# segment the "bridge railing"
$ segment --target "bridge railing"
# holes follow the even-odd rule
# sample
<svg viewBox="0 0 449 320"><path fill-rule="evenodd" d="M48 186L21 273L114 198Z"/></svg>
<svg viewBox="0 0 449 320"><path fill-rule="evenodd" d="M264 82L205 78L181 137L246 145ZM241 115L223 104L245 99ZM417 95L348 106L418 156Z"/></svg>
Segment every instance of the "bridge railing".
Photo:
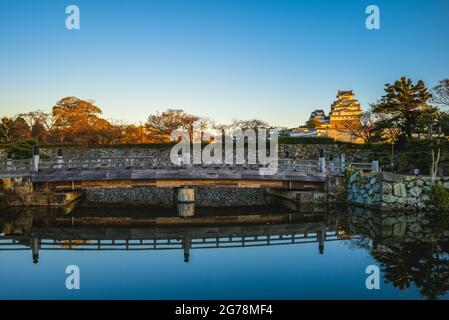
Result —
<svg viewBox="0 0 449 320"><path fill-rule="evenodd" d="M286 159L279 159L278 162L278 169L282 171L304 172L318 172L319 170L319 166L318 161L314 160L308 160Z"/></svg>
<svg viewBox="0 0 449 320"><path fill-rule="evenodd" d="M18 159L14 160L10 159L6 159L5 161L0 162L0 172L11 173L19 173L30 172L31 170L32 164L32 160L30 159Z"/></svg>
<svg viewBox="0 0 449 320"><path fill-rule="evenodd" d="M256 170L262 166L258 164L214 164L186 165L178 166L174 164L170 166L161 166L157 158L145 156L119 157L104 157L97 159L67 159L59 156L52 159L40 159L38 167L40 171L55 170L71 170L124 169L155 169L159 168L192 170L203 169L212 169L251 170ZM302 172L306 173L321 172L322 167L318 160L278 159L278 171L283 172ZM33 168L33 159L19 160L8 159L0 163L0 173L30 173ZM330 175L341 175L345 169L344 162L336 160L326 162L323 173ZM368 163L349 163L347 167L360 170L368 171L372 170L372 164Z"/></svg>
<svg viewBox="0 0 449 320"><path fill-rule="evenodd" d="M196 238L189 239L185 238L159 239L155 238L137 239L131 239L101 240L96 239L72 240L39 239L39 250L171 250L182 249L187 246L191 249L224 248L249 247L314 243L322 241L328 242L342 240L337 231L325 229L321 236L317 231L312 231L305 233L300 233L253 235L248 235L244 236L236 235L214 237ZM5 250L20 250L32 248L33 243L32 239L28 237L0 237L0 251Z"/></svg>
<svg viewBox="0 0 449 320"><path fill-rule="evenodd" d="M137 156L133 157L104 157L97 159L65 159L62 164L62 168L67 169L90 169L113 168L123 169L130 168L155 168L157 161L154 157Z"/></svg>
<svg viewBox="0 0 449 320"><path fill-rule="evenodd" d="M372 169L372 163L357 163L353 162L355 163L350 163L348 166L348 168L358 170L367 171L371 171Z"/></svg>

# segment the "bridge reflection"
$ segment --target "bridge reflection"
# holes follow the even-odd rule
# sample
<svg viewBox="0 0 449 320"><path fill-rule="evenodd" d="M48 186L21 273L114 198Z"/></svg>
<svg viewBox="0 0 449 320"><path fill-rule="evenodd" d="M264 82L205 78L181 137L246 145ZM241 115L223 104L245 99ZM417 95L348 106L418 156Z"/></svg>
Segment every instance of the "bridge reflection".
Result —
<svg viewBox="0 0 449 320"><path fill-rule="evenodd" d="M318 214L287 214L205 216L201 217L157 217L103 216L49 215L39 216L31 214L8 219L0 218L0 250L31 250L33 263L38 263L40 251L51 250L97 251L106 250L178 250L183 252L184 262L189 262L191 250L208 249L242 248L264 246L294 245L312 243L316 243L318 252L323 255L326 242L352 238L344 230L344 225L337 217ZM159 218L162 223L155 223ZM180 225L175 222L184 221ZM217 221L222 223L217 225Z"/></svg>

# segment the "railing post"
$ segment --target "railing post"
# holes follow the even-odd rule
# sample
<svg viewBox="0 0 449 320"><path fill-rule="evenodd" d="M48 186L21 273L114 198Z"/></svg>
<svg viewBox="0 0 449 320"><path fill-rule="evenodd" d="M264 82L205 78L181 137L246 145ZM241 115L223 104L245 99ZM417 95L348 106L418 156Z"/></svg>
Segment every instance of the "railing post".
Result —
<svg viewBox="0 0 449 320"><path fill-rule="evenodd" d="M343 174L345 171L345 155L343 152L340 156L340 170Z"/></svg>
<svg viewBox="0 0 449 320"><path fill-rule="evenodd" d="M57 155L54 159L54 166L52 166L56 169L61 169L63 168L64 160L61 149L58 149L57 154Z"/></svg>
<svg viewBox="0 0 449 320"><path fill-rule="evenodd" d="M12 171L13 162L12 157L12 153L10 152L8 152L6 162L6 171Z"/></svg>
<svg viewBox="0 0 449 320"><path fill-rule="evenodd" d="M31 171L36 173L37 172L39 171L39 148L36 144L34 147L33 145L33 151L32 166Z"/></svg>
<svg viewBox="0 0 449 320"><path fill-rule="evenodd" d="M373 160L371 164L371 168L373 173L378 173L379 171L379 161L377 160Z"/></svg>
<svg viewBox="0 0 449 320"><path fill-rule="evenodd" d="M326 164L325 160L324 151L323 149L320 150L319 165L319 169L320 173L325 173L326 171Z"/></svg>

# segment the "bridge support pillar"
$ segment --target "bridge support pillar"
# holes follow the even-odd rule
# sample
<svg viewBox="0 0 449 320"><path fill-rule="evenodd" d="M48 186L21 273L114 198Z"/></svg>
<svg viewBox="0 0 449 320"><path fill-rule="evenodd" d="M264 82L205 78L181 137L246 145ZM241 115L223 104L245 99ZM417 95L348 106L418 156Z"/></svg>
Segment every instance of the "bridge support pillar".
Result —
<svg viewBox="0 0 449 320"><path fill-rule="evenodd" d="M176 199L178 203L195 203L194 190L193 188L183 187L185 188L177 188L176 191Z"/></svg>

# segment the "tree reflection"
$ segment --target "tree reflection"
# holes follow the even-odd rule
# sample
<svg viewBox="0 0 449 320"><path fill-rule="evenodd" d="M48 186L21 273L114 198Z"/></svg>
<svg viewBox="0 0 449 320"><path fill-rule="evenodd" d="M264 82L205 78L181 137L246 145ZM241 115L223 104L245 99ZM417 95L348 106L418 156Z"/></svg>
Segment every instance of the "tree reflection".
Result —
<svg viewBox="0 0 449 320"><path fill-rule="evenodd" d="M430 299L435 299L444 294L449 290L449 273L448 244L433 243L402 243L394 245L385 246L380 249L378 248L371 251L374 258L381 264L381 268L385 275L386 282L390 282L396 287L402 290L409 288L413 282L419 289L421 294Z"/></svg>
<svg viewBox="0 0 449 320"><path fill-rule="evenodd" d="M397 213L393 214L378 214L367 211L362 215L352 216L349 228L362 237L351 242L357 247L366 249L378 262L384 275L384 281L401 290L405 290L415 285L421 294L429 299L436 299L445 294L449 291L449 243L447 236L449 228L448 224L449 218L443 215L430 216L426 215L415 215L411 214L403 215ZM394 233L398 223L403 225L403 232Z"/></svg>

